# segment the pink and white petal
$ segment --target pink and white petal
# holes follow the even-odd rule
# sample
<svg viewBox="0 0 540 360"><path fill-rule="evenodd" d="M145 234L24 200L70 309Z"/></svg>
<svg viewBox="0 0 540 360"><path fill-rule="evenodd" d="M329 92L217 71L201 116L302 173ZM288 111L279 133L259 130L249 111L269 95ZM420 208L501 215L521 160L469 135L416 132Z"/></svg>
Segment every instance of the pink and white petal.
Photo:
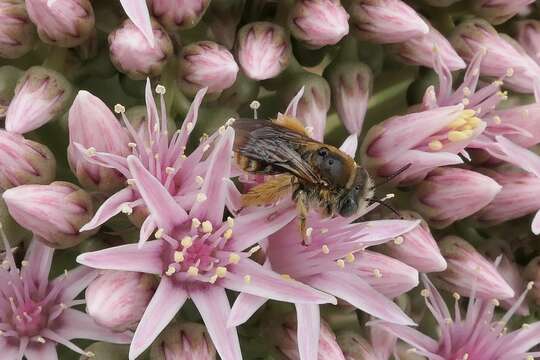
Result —
<svg viewBox="0 0 540 360"><path fill-rule="evenodd" d="M526 327L522 327L521 329L513 331L504 337L504 341L501 345L502 349L507 351L510 353L516 353L520 354L527 351L531 349L538 344L538 340L540 337L540 322L536 322Z"/></svg>
<svg viewBox="0 0 540 360"><path fill-rule="evenodd" d="M156 228L157 226L151 215L148 215L144 222L143 223L140 230L140 234L138 243L138 247L141 248L148 240Z"/></svg>
<svg viewBox="0 0 540 360"><path fill-rule="evenodd" d="M235 218L233 232L233 236L227 243L226 248L235 251L241 251L261 241L265 238L274 233L295 219L297 212L294 206L288 203L275 207L270 207L262 209L258 209L245 215L240 215Z"/></svg>
<svg viewBox="0 0 540 360"><path fill-rule="evenodd" d="M285 115L293 117L297 117L297 112L298 104L304 93L304 88L302 85L302 87L298 92L291 100L285 112Z"/></svg>
<svg viewBox="0 0 540 360"><path fill-rule="evenodd" d="M394 323L405 325L414 325L414 321L407 316L396 304L377 291L358 276L338 271L330 271L314 276L306 281L310 285L329 293L348 302L359 309L378 318Z"/></svg>
<svg viewBox="0 0 540 360"><path fill-rule="evenodd" d="M230 313L230 304L224 289L217 286L208 286L210 287L190 290L189 294L202 317L212 341L220 357L227 360L241 360L242 358L238 336L236 329L228 328L222 324L226 324Z"/></svg>
<svg viewBox="0 0 540 360"><path fill-rule="evenodd" d="M340 150L344 152L350 156L354 159L356 154L356 152L358 145L358 135L356 134L352 134L348 136L340 147Z"/></svg>
<svg viewBox="0 0 540 360"><path fill-rule="evenodd" d="M53 258L54 250L34 238L31 242L25 256L25 260L29 263L22 268L23 274L28 271L32 279L39 285L48 282L48 278Z"/></svg>
<svg viewBox="0 0 540 360"><path fill-rule="evenodd" d="M538 211L537 211L533 219L531 228L533 233L536 235L539 235L540 233L540 210Z"/></svg>
<svg viewBox="0 0 540 360"><path fill-rule="evenodd" d="M213 224L219 224L222 220L225 206L227 191L227 184L226 179L229 179L231 164L231 156L234 137L234 129L228 128L223 135L212 151L209 161L210 161L201 190L202 193L206 196L207 200L195 203L190 212L190 216L193 217L210 221Z"/></svg>
<svg viewBox="0 0 540 360"><path fill-rule="evenodd" d="M129 359L133 360L139 356L142 352L148 348L161 332L172 320L184 304L188 296L187 290L175 284L169 277L162 277L157 289L146 309L136 329L130 348L129 355ZM224 320L221 324L225 324Z"/></svg>
<svg viewBox="0 0 540 360"><path fill-rule="evenodd" d="M315 304L295 304L297 315L297 335L300 358L300 360L312 360L317 359L318 354L320 330L320 316L319 305Z"/></svg>
<svg viewBox="0 0 540 360"><path fill-rule="evenodd" d="M50 341L43 344L31 343L26 349L24 354L27 360L58 360L58 357L56 349L56 344ZM5 355L4 350L2 347L2 359ZM9 357L6 358L9 359Z"/></svg>
<svg viewBox="0 0 540 360"><path fill-rule="evenodd" d="M231 213L236 214L241 207L242 207L241 202L241 197L242 195L234 183L231 179L226 179L227 187L226 204L227 208Z"/></svg>
<svg viewBox="0 0 540 360"><path fill-rule="evenodd" d="M64 274L63 274L53 280L52 285L55 286L57 285L62 287L60 294L62 302L68 302L76 298L99 274L97 270L84 266L79 266Z"/></svg>
<svg viewBox="0 0 540 360"><path fill-rule="evenodd" d="M438 342L416 330L407 326L389 323L385 321L372 321L367 324L370 326L375 326L380 328L392 334L401 339L408 344L419 350L430 352L436 352L439 346ZM444 360L443 357L439 359Z"/></svg>
<svg viewBox="0 0 540 360"><path fill-rule="evenodd" d="M235 327L240 325L244 323L262 306L267 302L267 298L257 296L246 293L240 293L236 299L233 305L227 321L227 327Z"/></svg>
<svg viewBox="0 0 540 360"><path fill-rule="evenodd" d="M158 179L153 176L143 165L137 157L130 155L128 158L128 165L138 191L156 222L157 226L168 232L185 221L188 217L186 211L176 203L173 197L161 183Z"/></svg>
<svg viewBox="0 0 540 360"><path fill-rule="evenodd" d="M139 249L137 244L128 244L97 251L93 252L83 253L77 257L77 262L90 267L100 269L112 270L133 271L154 274L161 274L163 270L162 265L161 255L163 244L163 240L155 240L146 243L144 247Z"/></svg>
<svg viewBox="0 0 540 360"><path fill-rule="evenodd" d="M500 148L503 152L505 156L500 158L511 163L539 177L540 177L540 156L533 152L516 144L502 136L497 136L496 139L498 144Z"/></svg>
<svg viewBox="0 0 540 360"><path fill-rule="evenodd" d="M375 354L380 354L379 358L384 359L390 359L395 347L397 339L396 336L391 333L386 331L380 327L372 326L370 330L370 335L371 343L373 350Z"/></svg>
<svg viewBox="0 0 540 360"><path fill-rule="evenodd" d="M336 299L332 296L317 290L300 282L290 279L283 279L280 275L273 271L264 267L248 258L244 258L237 264L230 267L230 271L225 278L220 279L220 284L226 288L270 299L294 303L313 303L317 304L330 303L336 304ZM245 282L245 276L251 277L249 282Z"/></svg>
<svg viewBox="0 0 540 360"><path fill-rule="evenodd" d="M191 104L188 112L182 124L181 131L177 142L175 142L175 148L182 148L186 146L192 129L194 128L197 122L198 118L198 112L203 99L206 93L208 88L205 87L199 90L196 95Z"/></svg>
<svg viewBox="0 0 540 360"><path fill-rule="evenodd" d="M110 219L114 216L121 212L123 204L130 202L134 200L134 193L130 186L119 191L110 197L101 205L92 219L80 229L80 232L90 230L96 228L104 223Z"/></svg>
<svg viewBox="0 0 540 360"><path fill-rule="evenodd" d="M19 347L11 344L4 340L5 339L0 339L0 347L2 354L2 358L6 360L18 360L19 354Z"/></svg>
<svg viewBox="0 0 540 360"><path fill-rule="evenodd" d="M128 333L115 332L97 324L89 315L81 311L70 308L68 308L60 315L59 320L61 325L58 329L53 329L56 334L68 340L75 339L85 339L122 344L129 344L131 341L131 335Z"/></svg>
<svg viewBox="0 0 540 360"><path fill-rule="evenodd" d="M145 0L119 0L127 15L137 28L141 31L152 48L155 44L155 40L153 32L148 9Z"/></svg>

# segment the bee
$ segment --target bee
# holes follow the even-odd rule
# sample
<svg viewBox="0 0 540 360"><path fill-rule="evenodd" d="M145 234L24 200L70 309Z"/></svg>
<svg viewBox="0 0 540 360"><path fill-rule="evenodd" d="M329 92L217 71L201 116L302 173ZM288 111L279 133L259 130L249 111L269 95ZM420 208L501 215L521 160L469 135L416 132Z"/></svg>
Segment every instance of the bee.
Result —
<svg viewBox="0 0 540 360"><path fill-rule="evenodd" d="M242 196L242 207L266 205L272 204L287 196L290 196L298 208L300 230L305 245L309 239L306 222L308 211L313 208L317 208L324 217L344 216L349 217L365 209L370 203L379 201L373 199L375 186L368 172L348 155L334 146L317 141L309 137L304 127L297 119L285 115L273 121L246 119L236 121L233 126L236 132L234 150L237 163L241 169L249 173L275 176L264 182L255 186Z"/></svg>

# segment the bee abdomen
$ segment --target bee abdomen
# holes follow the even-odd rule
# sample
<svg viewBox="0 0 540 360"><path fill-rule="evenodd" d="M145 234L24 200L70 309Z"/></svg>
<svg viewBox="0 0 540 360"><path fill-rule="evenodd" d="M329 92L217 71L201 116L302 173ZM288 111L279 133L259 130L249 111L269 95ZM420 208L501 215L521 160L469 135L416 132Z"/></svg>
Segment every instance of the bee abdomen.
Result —
<svg viewBox="0 0 540 360"><path fill-rule="evenodd" d="M236 159L237 163L241 169L247 172L264 172L267 167L267 163L252 159L239 153L236 153Z"/></svg>

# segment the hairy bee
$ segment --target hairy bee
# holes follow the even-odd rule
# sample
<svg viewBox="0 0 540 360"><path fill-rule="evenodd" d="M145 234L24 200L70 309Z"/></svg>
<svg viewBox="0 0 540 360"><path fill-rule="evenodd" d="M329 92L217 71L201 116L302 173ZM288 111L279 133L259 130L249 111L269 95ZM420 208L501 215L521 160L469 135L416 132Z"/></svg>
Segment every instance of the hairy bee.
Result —
<svg viewBox="0 0 540 360"><path fill-rule="evenodd" d="M310 208L318 208L324 217L340 216L348 217L366 208L369 203L373 202L374 186L373 181L365 169L357 164L350 156L333 146L319 142L309 137L301 123L295 118L283 116L273 121L247 119L236 121L233 126L236 132L234 147L237 163L245 171L256 174L277 175L271 179L252 188L242 197L242 206L266 205L271 204L288 195L296 202L299 215L300 229L305 243L308 239L307 232L306 217Z"/></svg>

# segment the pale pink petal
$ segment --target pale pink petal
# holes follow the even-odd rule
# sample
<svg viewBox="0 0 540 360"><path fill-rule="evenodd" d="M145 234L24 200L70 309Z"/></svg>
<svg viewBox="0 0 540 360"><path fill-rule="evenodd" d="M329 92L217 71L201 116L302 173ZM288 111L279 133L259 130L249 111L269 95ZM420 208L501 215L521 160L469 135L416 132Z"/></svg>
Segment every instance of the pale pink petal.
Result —
<svg viewBox="0 0 540 360"><path fill-rule="evenodd" d="M5 360L18 360L19 348L18 346L15 346L10 343L8 344L4 339L0 339L0 347L2 354L3 359L5 356Z"/></svg>
<svg viewBox="0 0 540 360"><path fill-rule="evenodd" d="M199 90L196 95L191 104L187 115L183 122L180 130L181 132L177 141L174 146L180 149L187 145L187 144L191 130L188 130L194 128L197 122L198 118L198 114L199 108L206 93L208 88L205 87Z"/></svg>
<svg viewBox="0 0 540 360"><path fill-rule="evenodd" d="M139 240L138 245L140 249L144 244L150 237L156 228L157 226L151 215L148 215L141 227L140 232Z"/></svg>
<svg viewBox="0 0 540 360"><path fill-rule="evenodd" d="M352 274L336 271L322 273L307 280L306 282L315 287L332 294L348 302L359 309L378 318L394 323L406 325L414 325L414 323L397 305L380 293L375 290L359 277Z"/></svg>
<svg viewBox="0 0 540 360"><path fill-rule="evenodd" d="M502 136L496 136L497 143L504 154L505 155L500 158L511 163L527 171L532 173L540 178L540 157L535 153L516 144Z"/></svg>
<svg viewBox="0 0 540 360"><path fill-rule="evenodd" d="M340 147L340 150L344 152L350 156L354 159L356 154L356 152L358 145L358 136L357 134L353 134L348 136Z"/></svg>
<svg viewBox="0 0 540 360"><path fill-rule="evenodd" d="M97 271L91 268L83 266L79 266L62 275L61 275L52 282L53 287L57 284L62 287L61 294L60 296L63 302L68 302L76 298L95 278L99 275Z"/></svg>
<svg viewBox="0 0 540 360"><path fill-rule="evenodd" d="M30 270L30 275L38 286L47 282L52 262L54 251L54 249L50 248L34 238L31 242L26 253L25 259L29 264L23 268L23 273Z"/></svg>
<svg viewBox="0 0 540 360"><path fill-rule="evenodd" d="M135 25L143 34L147 40L151 47L153 47L155 43L155 40L153 32L148 9L145 0L119 0L127 15L130 19Z"/></svg>
<svg viewBox="0 0 540 360"><path fill-rule="evenodd" d="M436 352L439 346L437 342L431 338L412 328L406 326L394 324L383 321L373 321L367 324L379 327L391 333L409 344L417 349L424 351L432 352ZM443 357L439 359L444 360Z"/></svg>
<svg viewBox="0 0 540 360"><path fill-rule="evenodd" d="M297 320L298 327L297 330L297 335L300 358L300 360L304 360L317 359L319 345L320 327L320 316L319 305L315 304L296 304Z"/></svg>
<svg viewBox="0 0 540 360"><path fill-rule="evenodd" d="M58 329L54 329L55 333L68 340L75 339L88 339L92 340L123 344L129 344L131 340L131 336L126 333L113 332L113 331L99 325L88 315L81 311L69 308L64 310L64 311L59 318L61 325Z"/></svg>
<svg viewBox="0 0 540 360"><path fill-rule="evenodd" d="M373 350L376 354L380 354L380 359L390 359L392 354L395 349L396 342L397 340L396 336L386 331L379 327L372 326L370 330L370 337Z"/></svg>
<svg viewBox="0 0 540 360"><path fill-rule="evenodd" d="M123 204L130 202L134 200L134 194L131 188L127 187L119 191L110 197L101 205L92 219L80 229L80 232L90 230L96 228L104 223L110 219L114 216L121 212Z"/></svg>
<svg viewBox="0 0 540 360"><path fill-rule="evenodd" d="M249 293L258 296L275 300L296 303L314 303L318 304L327 303L337 303L334 297L319 291L297 281L284 279L274 271L265 268L250 259L245 258L231 268L231 271L222 279L220 284L225 287L236 291ZM246 275L250 276L251 280L248 284L243 280Z"/></svg>
<svg viewBox="0 0 540 360"><path fill-rule="evenodd" d="M202 317L214 345L218 353L222 359L231 360L241 360L242 356L240 348L239 341L236 329L227 328L224 324L226 324L230 313L230 307L228 299L224 289L216 286L212 286L205 288L197 288L190 290L189 294Z"/></svg>
<svg viewBox="0 0 540 360"><path fill-rule="evenodd" d="M167 232L171 230L176 226L184 222L188 217L186 211L176 203L173 197L161 183L145 168L137 157L130 155L128 158L128 165L135 182L136 187L153 217L157 225L162 228Z"/></svg>
<svg viewBox="0 0 540 360"><path fill-rule="evenodd" d="M56 344L50 341L43 344L31 344L26 348L25 352L25 356L27 360L57 360L58 358L56 348ZM4 360L4 355L6 360L10 360L9 355L6 356L4 350L5 349L0 346L2 350L2 357Z"/></svg>
<svg viewBox="0 0 540 360"><path fill-rule="evenodd" d="M304 93L304 86L302 86L302 87L298 92L292 99L286 109L285 114L286 115L293 117L297 117L297 112L298 104Z"/></svg>
<svg viewBox="0 0 540 360"><path fill-rule="evenodd" d="M227 248L237 251L241 251L271 235L293 220L297 215L296 209L287 204L282 205L284 206L270 207L264 209L260 209L248 214L235 217L235 223L233 231L233 238L227 244Z"/></svg>
<svg viewBox="0 0 540 360"><path fill-rule="evenodd" d="M241 204L241 197L242 195L232 180L228 179L226 180L227 186L226 205L228 210L234 214L236 214L238 210L242 207ZM233 176L232 173L231 176Z"/></svg>
<svg viewBox="0 0 540 360"><path fill-rule="evenodd" d="M174 284L172 280L167 277L162 277L159 285L156 291L142 317L135 332L130 348L129 355L129 359L133 360L139 356L142 352L148 348L166 326L171 322L174 317L182 307L188 296L187 292L181 287ZM221 324L225 324L224 320Z"/></svg>
<svg viewBox="0 0 540 360"><path fill-rule="evenodd" d="M538 344L538 340L540 337L540 323L536 322L520 329L512 332L505 337L504 348L512 349L512 352L518 353L522 353L532 348Z"/></svg>
<svg viewBox="0 0 540 360"><path fill-rule="evenodd" d="M231 165L231 156L234 137L234 129L228 128L223 135L212 151L207 172L204 178L204 182L200 191L206 196L207 200L202 202L196 202L190 212L190 216L210 221L213 224L217 224L222 221L225 206L227 191L227 183L226 181L229 177Z"/></svg>
<svg viewBox="0 0 540 360"><path fill-rule="evenodd" d="M540 234L540 211L538 211L535 215L532 222L532 232L536 235Z"/></svg>
<svg viewBox="0 0 540 360"><path fill-rule="evenodd" d="M236 299L231 310L231 312L227 321L227 327L235 327L240 325L247 321L268 299L266 298L253 295L246 293L240 293Z"/></svg>
<svg viewBox="0 0 540 360"><path fill-rule="evenodd" d="M146 243L144 247L139 249L137 244L130 244L110 248L93 252L83 253L77 257L77 262L84 265L94 268L112 270L134 271L155 274L161 274L163 270L161 256L163 240L154 240Z"/></svg>

